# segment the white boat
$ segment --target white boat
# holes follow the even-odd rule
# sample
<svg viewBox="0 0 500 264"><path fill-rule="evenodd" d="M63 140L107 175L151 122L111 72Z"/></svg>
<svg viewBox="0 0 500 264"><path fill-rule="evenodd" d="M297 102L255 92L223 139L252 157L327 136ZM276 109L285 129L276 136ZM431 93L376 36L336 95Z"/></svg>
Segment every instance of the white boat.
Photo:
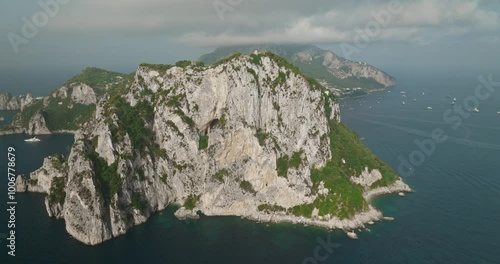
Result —
<svg viewBox="0 0 500 264"><path fill-rule="evenodd" d="M428 106L427 108L428 110L432 110L432 107Z"/></svg>
<svg viewBox="0 0 500 264"><path fill-rule="evenodd" d="M480 112L478 108L474 108L470 111L477 113L479 113Z"/></svg>
<svg viewBox="0 0 500 264"><path fill-rule="evenodd" d="M35 137L28 139L23 140L26 142L40 142L41 140L35 136Z"/></svg>
<svg viewBox="0 0 500 264"><path fill-rule="evenodd" d="M500 114L500 111L498 111L497 114Z"/></svg>
<svg viewBox="0 0 500 264"><path fill-rule="evenodd" d="M454 99L453 97L453 101L457 101L456 96Z"/></svg>
<svg viewBox="0 0 500 264"><path fill-rule="evenodd" d="M403 100L402 104L405 105L405 102Z"/></svg>
<svg viewBox="0 0 500 264"><path fill-rule="evenodd" d="M455 105L455 101L454 102L453 100L452 105Z"/></svg>

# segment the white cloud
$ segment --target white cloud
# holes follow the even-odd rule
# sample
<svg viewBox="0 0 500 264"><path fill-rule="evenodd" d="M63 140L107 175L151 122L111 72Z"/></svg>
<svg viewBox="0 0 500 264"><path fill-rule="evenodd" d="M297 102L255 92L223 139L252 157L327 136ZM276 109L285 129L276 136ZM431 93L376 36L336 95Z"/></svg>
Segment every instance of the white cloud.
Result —
<svg viewBox="0 0 500 264"><path fill-rule="evenodd" d="M143 34L168 35L180 42L200 46L272 42L299 43L326 43L353 42L357 35L356 28L364 29L367 22L374 20L372 13L386 9L391 0L370 1L366 0L350 3L345 1L331 0L301 1L297 0L278 1L254 0L245 0L239 5L224 14L225 19L221 21L210 0L146 0L140 1L130 0L114 1L88 0L86 1L72 1L50 24L46 29L53 31L78 33ZM498 31L500 27L499 12L486 9L480 0L400 0L404 10L399 14L393 16L390 24L379 34L371 40L376 41L402 41L414 43L428 43L447 36L459 36L472 33Z"/></svg>
<svg viewBox="0 0 500 264"><path fill-rule="evenodd" d="M445 35L462 35L475 32L483 32L499 30L500 24L498 12L481 9L479 0L466 1L462 0L422 0L420 1L402 1L403 9L401 13L392 16L391 23L379 34L372 40L391 41L402 41L423 44L427 44ZM227 32L214 33L208 32L189 33L180 37L181 42L197 45L220 45L269 42L306 43L324 43L353 42L357 34L356 29L364 29L367 22L374 20L372 13L387 9L388 1L359 7L342 7L304 17L298 17L291 25L265 30L258 32L232 34Z"/></svg>

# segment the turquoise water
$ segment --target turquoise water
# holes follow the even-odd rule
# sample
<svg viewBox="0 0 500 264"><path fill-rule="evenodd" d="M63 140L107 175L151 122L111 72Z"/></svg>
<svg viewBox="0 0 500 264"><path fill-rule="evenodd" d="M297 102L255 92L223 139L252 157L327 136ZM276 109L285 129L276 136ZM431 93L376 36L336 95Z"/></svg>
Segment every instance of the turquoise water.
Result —
<svg viewBox="0 0 500 264"><path fill-rule="evenodd" d="M329 232L321 229L283 224L275 225L260 224L234 217L204 217L197 221L178 221L173 215L174 207L153 215L146 224L135 227L127 234L94 247L86 246L74 240L65 233L63 221L48 218L43 205L43 194L18 194L18 257L8 259L5 248L0 244L0 263L255 263L315 263L303 261L309 257L313 257L315 249L321 244L318 239L326 241L329 237L336 245L334 251L322 261L316 263L419 263L500 263L500 252L498 248L500 233L500 125L500 93L480 103L481 112L463 120L462 127L454 131L441 117L452 101L447 96L457 97L459 103L474 92L477 82L474 76L454 77L430 76L424 78L401 75L398 79L399 84L388 92L381 92L362 98L341 101L343 121L365 139L365 144L394 168L398 168L400 156L406 157L417 148L414 141L427 138L433 129L442 128L450 139L436 146L435 153L426 157L424 163L414 169L414 173L404 179L416 192L406 196L388 195L376 199L374 203L385 215L395 217L394 221L379 222L370 227L371 232L361 232L358 240L351 240L339 231ZM25 145L23 136L0 137L0 156L5 160L7 146L13 145L18 148L18 172L26 173L39 167L45 155L58 152L67 154L73 138L69 135L58 135L43 138L42 145ZM0 196L4 198L5 188L0 188ZM0 232L4 232L6 224L0 224ZM5 171L5 162L0 164L0 170ZM403 99L401 91L405 91L407 97ZM432 105L432 112L426 109Z"/></svg>

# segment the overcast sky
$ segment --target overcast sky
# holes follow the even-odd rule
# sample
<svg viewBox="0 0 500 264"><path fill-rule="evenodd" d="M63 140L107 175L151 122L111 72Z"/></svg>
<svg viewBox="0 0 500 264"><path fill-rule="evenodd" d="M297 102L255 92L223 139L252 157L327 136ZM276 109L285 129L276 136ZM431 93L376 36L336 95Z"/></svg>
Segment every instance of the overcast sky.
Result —
<svg viewBox="0 0 500 264"><path fill-rule="evenodd" d="M394 69L423 70L437 70L447 68L500 71L500 3L496 0L429 0L399 1L400 5L391 5L391 0L378 1L290 0L116 0L4 0L0 12L0 90L17 90L21 92L37 90L44 91L52 89L87 66L94 66L122 72L132 72L140 62L171 63L183 59L195 59L221 45L260 43L308 43L332 50L342 56L346 54L345 47L356 48L349 58L370 63L389 72ZM27 35L22 31L26 20L38 19L37 34ZM373 28L368 47L359 41L368 24ZM46 12L39 2L62 2L45 17ZM390 14L390 18L383 16L384 20L377 21L373 14Z"/></svg>

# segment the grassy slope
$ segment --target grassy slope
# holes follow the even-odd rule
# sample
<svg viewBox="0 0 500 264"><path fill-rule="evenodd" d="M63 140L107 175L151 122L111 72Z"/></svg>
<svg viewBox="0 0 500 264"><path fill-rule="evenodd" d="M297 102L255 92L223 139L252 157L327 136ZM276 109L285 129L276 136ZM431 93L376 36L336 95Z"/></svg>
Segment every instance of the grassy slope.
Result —
<svg viewBox="0 0 500 264"><path fill-rule="evenodd" d="M318 208L321 216L329 214L337 216L342 219L349 218L357 213L367 209L368 205L363 196L364 191L362 187L350 181L350 177L360 175L366 166L370 169L379 169L382 174L382 179L373 184L372 188L389 185L395 182L399 177L391 168L372 153L359 139L358 135L341 123L338 123L334 120L329 120L330 126L330 131L329 136L332 159L328 161L325 167L311 170L311 178L313 182L313 193L317 192L321 181L329 191L328 195L324 196L320 196L311 204L300 205L287 210L294 215L310 217L314 208ZM331 111L329 101L336 100L332 95L324 97L325 102L324 104L326 116L330 116ZM267 211L274 210L282 211L286 209L277 206L269 205L264 205L260 208ZM280 66L290 67L294 72L298 71L296 67L282 61L283 59L280 59ZM279 174L283 174L282 166L278 166L278 170ZM344 159L346 163L341 162Z"/></svg>
<svg viewBox="0 0 500 264"><path fill-rule="evenodd" d="M330 190L328 195L319 197L311 204L297 206L291 209L291 212L296 215L310 216L314 207L319 209L319 215L325 215L330 214L335 215L342 219L351 217L358 212L366 210L368 205L363 196L363 188L360 186L351 182L349 177L359 175L366 166L370 169L379 169L382 174L382 179L372 185L372 187L387 186L396 181L400 177L390 167L374 155L367 147L362 144L357 135L343 124L339 123L331 122L330 127L331 131L329 135L331 143L332 159L328 161L325 167L311 170L311 178L313 182L313 193L317 192L320 182L323 182L325 187ZM342 161L342 158L346 161L345 165Z"/></svg>
<svg viewBox="0 0 500 264"><path fill-rule="evenodd" d="M89 67L84 69L81 73L73 77L64 84L66 85L76 83L84 83L94 88L100 88L104 87L109 84L113 84L121 80L121 78L126 78L128 74L123 74L93 67Z"/></svg>
<svg viewBox="0 0 500 264"><path fill-rule="evenodd" d="M25 108L20 114L20 123L23 127L27 127L31 118L36 112L41 111L46 121L48 129L52 131L67 130L76 130L82 124L89 121L95 111L95 105L72 104L72 107L70 108L71 103L69 98L64 99L49 97L49 104L44 108L42 100L37 100L31 105ZM112 93L119 90L125 84L133 78L133 74L123 74L95 68L89 67L66 82L65 85L76 83L84 83L93 88L98 95L102 95L106 92ZM108 86L108 90L101 89Z"/></svg>

